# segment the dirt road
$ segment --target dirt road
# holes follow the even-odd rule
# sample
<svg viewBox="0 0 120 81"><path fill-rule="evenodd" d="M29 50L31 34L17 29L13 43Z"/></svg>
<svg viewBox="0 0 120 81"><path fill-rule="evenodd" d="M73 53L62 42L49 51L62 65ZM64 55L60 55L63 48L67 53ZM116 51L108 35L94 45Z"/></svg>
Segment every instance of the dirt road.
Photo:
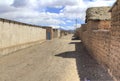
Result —
<svg viewBox="0 0 120 81"><path fill-rule="evenodd" d="M18 51L6 56L0 58L0 81L84 81L86 77L86 79L92 81L112 81L111 77L108 74L105 69L104 69L90 56L89 55L83 47L80 41L81 40L71 40L72 35L68 35L70 36L66 36L60 39L55 39L51 41L48 41L39 45L34 46Z"/></svg>

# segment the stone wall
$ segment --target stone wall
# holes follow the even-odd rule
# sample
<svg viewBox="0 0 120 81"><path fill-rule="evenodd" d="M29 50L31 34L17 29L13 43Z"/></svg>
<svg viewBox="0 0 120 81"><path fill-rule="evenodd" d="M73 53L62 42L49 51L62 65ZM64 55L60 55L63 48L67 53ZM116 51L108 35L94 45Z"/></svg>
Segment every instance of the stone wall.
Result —
<svg viewBox="0 0 120 81"><path fill-rule="evenodd" d="M17 50L23 48L36 44L40 43L46 40L46 30L39 27L40 26L31 25L27 24L14 21L4 19L0 19L0 56L5 55L12 52Z"/></svg>
<svg viewBox="0 0 120 81"><path fill-rule="evenodd" d="M90 7L92 8L88 8L86 12L86 22L90 20L111 20L111 13L107 11L109 11L111 7Z"/></svg>

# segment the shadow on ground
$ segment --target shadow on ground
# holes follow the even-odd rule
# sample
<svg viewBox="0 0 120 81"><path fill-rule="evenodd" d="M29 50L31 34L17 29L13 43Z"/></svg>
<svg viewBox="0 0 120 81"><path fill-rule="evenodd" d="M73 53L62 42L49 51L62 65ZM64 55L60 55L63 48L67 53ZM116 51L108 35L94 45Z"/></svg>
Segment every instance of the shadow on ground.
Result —
<svg viewBox="0 0 120 81"><path fill-rule="evenodd" d="M106 68L104 68L96 62L96 60L91 57L88 53L84 47L81 42L72 42L68 44L75 44L75 49L77 50L70 52L65 52L54 56L56 56L64 58L74 58L76 59L76 63L77 69L79 75L80 81L113 81L111 77L109 75L105 69ZM85 80L86 79L88 80Z"/></svg>

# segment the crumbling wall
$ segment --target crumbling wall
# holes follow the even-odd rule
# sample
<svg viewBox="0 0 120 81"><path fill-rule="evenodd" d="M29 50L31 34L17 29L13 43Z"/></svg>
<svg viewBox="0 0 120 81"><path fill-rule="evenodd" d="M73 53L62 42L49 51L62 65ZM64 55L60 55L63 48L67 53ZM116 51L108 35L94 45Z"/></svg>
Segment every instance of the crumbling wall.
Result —
<svg viewBox="0 0 120 81"><path fill-rule="evenodd" d="M86 22L90 20L111 20L111 13L107 11L109 11L111 7L90 7L92 8L88 8L86 12Z"/></svg>
<svg viewBox="0 0 120 81"><path fill-rule="evenodd" d="M109 20L91 20L87 22L87 27L88 25L87 30L91 31L89 30L100 30L98 29L103 30L110 30L111 26L111 21Z"/></svg>
<svg viewBox="0 0 120 81"><path fill-rule="evenodd" d="M112 73L117 79L119 81L120 79L120 70L119 72L120 68L120 12L119 14L120 8L120 0L117 0L117 1L114 5L111 10L112 14L112 19L111 26L112 24L111 30L110 34L111 32L111 38L110 53L110 61L109 59L110 65L110 69Z"/></svg>
<svg viewBox="0 0 120 81"><path fill-rule="evenodd" d="M110 66L110 69L113 75L119 80L120 80L120 70L119 72L120 68L120 27L118 26L114 28L113 29L110 33L111 33L110 49L110 55L109 53L110 57L110 61L109 59Z"/></svg>
<svg viewBox="0 0 120 81"><path fill-rule="evenodd" d="M119 81L120 77L120 71L119 73L120 65L120 54L119 56L120 52L120 40L119 42L120 36L119 38L120 34L118 31L114 31L114 32L115 33L111 34L113 31L107 30L92 30L91 32L87 31L82 32L82 37L81 39L85 47L91 55L92 56L101 64L107 68L108 68L109 73L116 79L116 77ZM116 34L118 35L114 36L116 35L113 36L113 34L117 33Z"/></svg>
<svg viewBox="0 0 120 81"><path fill-rule="evenodd" d="M108 68L108 69L113 77L117 78L119 81L120 77L120 70L119 72L120 66L120 60L119 62L120 58L120 28L117 28L116 31L102 30L94 30L90 33L86 31L84 33L83 31L82 41L84 45L87 49L91 55L92 56L101 64Z"/></svg>
<svg viewBox="0 0 120 81"><path fill-rule="evenodd" d="M4 19L0 19L0 56L5 55L12 52L17 50L23 48L39 43L45 41L46 37L46 30L36 26L26 24L13 21Z"/></svg>
<svg viewBox="0 0 120 81"><path fill-rule="evenodd" d="M118 5L114 5L114 8L112 8L112 24L111 24L112 26L110 27L110 21L106 20L100 20L102 19L101 17L99 21L97 20L90 20L86 19L88 20L86 26L87 24L87 30L85 31L80 31L82 34L81 39L84 45L91 55L92 56L96 59L99 63L108 68L108 72L113 76L114 80L119 81L120 79L120 70L119 72L120 68L120 17L119 12L116 12L120 10L120 5L116 4ZM93 16L92 14L92 18L94 18ZM104 17L103 15L102 17ZM90 16L89 18L91 18Z"/></svg>

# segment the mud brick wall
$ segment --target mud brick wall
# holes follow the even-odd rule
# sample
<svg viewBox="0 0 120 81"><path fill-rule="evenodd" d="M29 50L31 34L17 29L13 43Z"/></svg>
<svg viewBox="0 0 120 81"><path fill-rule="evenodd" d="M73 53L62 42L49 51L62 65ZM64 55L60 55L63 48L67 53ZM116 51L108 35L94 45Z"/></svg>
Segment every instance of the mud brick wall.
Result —
<svg viewBox="0 0 120 81"><path fill-rule="evenodd" d="M98 30L86 31L82 32L82 37L81 39L85 47L91 55L92 56L101 64L106 67L107 67L109 72L113 78L117 81L120 79L120 70L119 72L120 66L120 60L119 62L120 58L120 35L119 31L120 33L120 28L117 28L119 29L115 29L118 31L102 30Z"/></svg>
<svg viewBox="0 0 120 81"><path fill-rule="evenodd" d="M111 32L111 38L110 51L110 61L109 59L110 65L110 69L113 75L119 80L120 80L120 27L119 26L114 28L113 29Z"/></svg>
<svg viewBox="0 0 120 81"><path fill-rule="evenodd" d="M100 25L100 28L102 27L101 25L103 24L98 25L93 23L94 21L93 22L91 21L89 22L85 25L87 25L87 30L85 31L80 31L81 36L80 36L82 41L84 45L91 55L92 56L101 64L106 67L107 67L109 72L113 77L115 81L119 81L120 79L120 70L119 72L120 68L120 26L119 28L120 24L119 25L120 22L118 21L119 23L112 23L112 27L105 27L109 29L96 29L95 29L96 27L94 26L97 26L99 28ZM110 24L106 25L109 26L109 25Z"/></svg>
<svg viewBox="0 0 120 81"><path fill-rule="evenodd" d="M98 62L101 62L99 63L106 65L104 66L108 67L109 58L110 46L110 32L107 30L93 30L90 36L90 43L91 45L89 47L92 52L91 55L92 53L96 60L97 58Z"/></svg>
<svg viewBox="0 0 120 81"><path fill-rule="evenodd" d="M107 67L110 73L116 81L119 81L120 79L120 70L119 72L120 68L120 27L117 26L117 27L112 28L112 30L96 30L86 31L82 32L82 36L81 39L84 45L88 51L91 55L92 56L101 64L106 67Z"/></svg>
<svg viewBox="0 0 120 81"><path fill-rule="evenodd" d="M86 29L90 30L94 30L103 29L104 30L105 29L109 30L111 27L111 21L109 20L105 21L107 20L90 20L92 21L88 21L87 26L88 24L88 28Z"/></svg>
<svg viewBox="0 0 120 81"><path fill-rule="evenodd" d="M12 52L17 50L23 48L36 44L40 43L46 40L46 30L41 28L37 26L27 24L14 21L4 19L0 19L0 56L5 55Z"/></svg>
<svg viewBox="0 0 120 81"><path fill-rule="evenodd" d="M79 30L80 32L80 28L76 28L74 35L76 38L79 38L80 34Z"/></svg>
<svg viewBox="0 0 120 81"><path fill-rule="evenodd" d="M116 3L112 10L112 21L111 36L111 47L110 45L111 49L110 47L110 52L112 60L110 60L111 62L111 67L110 67L113 74L114 76L115 74L115 76L119 81L120 79L120 71L118 71L120 68L120 0L117 0L117 5Z"/></svg>
<svg viewBox="0 0 120 81"><path fill-rule="evenodd" d="M118 81L120 80L120 0L116 0L118 1L116 2L111 10L112 16L112 21L111 25L112 23L111 34L111 38L110 53L110 60L111 58L110 63L110 67L112 74L116 77Z"/></svg>
<svg viewBox="0 0 120 81"><path fill-rule="evenodd" d="M80 27L78 32L80 33L78 34L80 39L82 40L82 35L83 37L82 33L83 34L82 32L87 31L87 25L86 24L82 24L81 27Z"/></svg>
<svg viewBox="0 0 120 81"><path fill-rule="evenodd" d="M120 0L117 0L117 1L111 9L111 14L112 18L111 19L111 23L109 19L108 20L104 19L106 20L97 20L93 19L95 20L85 19L88 20L86 24L87 26L87 30L85 31L80 31L80 36L83 43L86 48L91 55L92 56L96 59L99 63L108 68L108 71L111 75L115 81L119 81L120 79ZM89 12L90 14L94 12ZM104 18L104 13L103 16ZM94 19L94 14L93 17Z"/></svg>

